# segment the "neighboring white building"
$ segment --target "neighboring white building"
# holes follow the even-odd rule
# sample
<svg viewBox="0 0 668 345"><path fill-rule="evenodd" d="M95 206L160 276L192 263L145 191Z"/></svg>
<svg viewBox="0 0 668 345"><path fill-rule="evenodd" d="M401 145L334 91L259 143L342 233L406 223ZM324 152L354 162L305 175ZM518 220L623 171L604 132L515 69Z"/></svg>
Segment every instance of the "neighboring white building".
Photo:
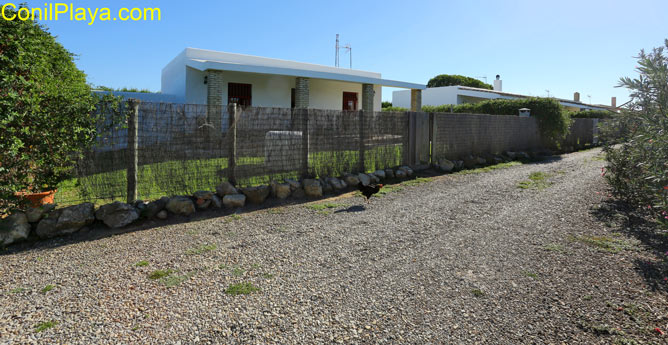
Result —
<svg viewBox="0 0 668 345"><path fill-rule="evenodd" d="M501 91L501 80L494 80L495 90L477 88L462 86L451 86L428 88L422 91L422 105L438 106L451 104L455 105L467 103L475 103L486 100L495 99L515 99L528 98L532 96L509 93ZM588 110L613 110L616 106L614 97L611 106L597 105L592 105L579 102L580 95L576 92L573 100L554 98L567 109L571 111ZM410 91L399 90L393 92L392 99L392 105L396 107L410 108Z"/></svg>
<svg viewBox="0 0 668 345"><path fill-rule="evenodd" d="M425 89L426 85L382 79L380 73L363 71L253 56L190 48L186 48L162 69L161 94L181 103L195 104L224 105L235 103L245 106L292 108L308 108L342 110L381 110L381 86L412 89L414 99L419 97L419 90ZM414 103L419 104L418 98Z"/></svg>

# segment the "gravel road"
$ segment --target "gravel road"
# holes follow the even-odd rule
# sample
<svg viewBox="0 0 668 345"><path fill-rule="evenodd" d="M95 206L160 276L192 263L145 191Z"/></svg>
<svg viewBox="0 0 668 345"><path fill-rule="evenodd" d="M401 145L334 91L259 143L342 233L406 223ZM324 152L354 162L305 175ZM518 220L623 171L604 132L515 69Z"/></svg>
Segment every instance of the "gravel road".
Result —
<svg viewBox="0 0 668 345"><path fill-rule="evenodd" d="M455 174L436 177L425 183L406 185L365 205L361 197L349 194L332 199L223 216L210 213L206 218L178 224L146 223L135 231L99 238L72 238L42 242L30 247L8 248L0 257L0 344L40 343L97 344L275 344L366 343L423 344L435 343L508 344L606 344L634 340L659 344L668 340L652 330L668 328L668 305L665 285L653 285L643 275L637 263L654 260L657 256L637 238L620 230L615 221L602 221L595 215L608 190L601 175L600 151L596 149L561 156L556 159L474 174ZM251 283L260 290L239 296L226 293L230 284ZM152 280L148 276L156 270L173 270L167 278ZM331 207L319 211L307 205L329 203ZM531 173L536 182L517 188Z"/></svg>

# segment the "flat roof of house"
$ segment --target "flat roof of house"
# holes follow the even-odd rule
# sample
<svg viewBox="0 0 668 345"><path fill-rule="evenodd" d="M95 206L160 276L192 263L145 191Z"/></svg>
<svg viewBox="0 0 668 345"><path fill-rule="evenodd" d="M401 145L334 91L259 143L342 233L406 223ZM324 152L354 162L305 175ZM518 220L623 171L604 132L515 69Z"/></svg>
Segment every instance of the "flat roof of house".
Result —
<svg viewBox="0 0 668 345"><path fill-rule="evenodd" d="M493 90L478 88L463 86L457 86L458 89L471 91L492 93L500 95L503 95L520 98L528 98L533 96L510 93ZM608 110L613 109L613 107L604 105L598 105L588 104L581 102L567 99L553 98L561 103L567 103L568 105L583 106L593 108L600 108Z"/></svg>
<svg viewBox="0 0 668 345"><path fill-rule="evenodd" d="M186 48L175 60L181 57L185 58L185 65L201 71L210 70L219 70L254 73L279 75L323 79L368 84L411 89L425 89L427 85L392 80L382 79L380 73L349 69L306 63L240 54L192 48Z"/></svg>

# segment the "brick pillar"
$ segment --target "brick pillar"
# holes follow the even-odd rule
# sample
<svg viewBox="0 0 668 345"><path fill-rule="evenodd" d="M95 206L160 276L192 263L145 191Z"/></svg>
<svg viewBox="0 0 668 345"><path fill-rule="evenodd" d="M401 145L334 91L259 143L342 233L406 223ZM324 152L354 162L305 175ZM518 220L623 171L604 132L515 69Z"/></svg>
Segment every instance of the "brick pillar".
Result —
<svg viewBox="0 0 668 345"><path fill-rule="evenodd" d="M309 79L302 77L297 77L295 87L295 108L305 109L309 107Z"/></svg>
<svg viewBox="0 0 668 345"><path fill-rule="evenodd" d="M421 90L417 89L412 89L411 92L411 111L421 111L422 103Z"/></svg>
<svg viewBox="0 0 668 345"><path fill-rule="evenodd" d="M373 112L374 110L374 99L375 93L373 84L363 84L362 87L362 110L366 112Z"/></svg>
<svg viewBox="0 0 668 345"><path fill-rule="evenodd" d="M224 102L223 93L224 82L222 74L222 71L212 70L206 70L207 86L207 103L208 107L207 122L211 124L215 130L215 133L222 134L222 121L223 105L228 102Z"/></svg>

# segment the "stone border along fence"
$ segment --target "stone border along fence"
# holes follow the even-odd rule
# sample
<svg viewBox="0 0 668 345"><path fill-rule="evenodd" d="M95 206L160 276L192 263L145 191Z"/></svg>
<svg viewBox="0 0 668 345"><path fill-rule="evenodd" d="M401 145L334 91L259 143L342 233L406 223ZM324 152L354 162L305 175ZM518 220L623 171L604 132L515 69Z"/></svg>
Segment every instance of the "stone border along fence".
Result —
<svg viewBox="0 0 668 345"><path fill-rule="evenodd" d="M518 159L528 160L546 153L540 146L540 137L535 119L514 116L426 113L373 113L278 109L257 108L239 109L233 106L228 112L217 113L228 118L228 124L220 132L207 126L207 118L194 118L195 130L188 133L180 133L169 126L166 131L140 136L142 124L149 120L140 118L140 104L131 101L134 117L130 117L123 148L117 153L112 148L119 145L100 137L99 144L91 153L93 158L102 153L125 157L128 202L113 201L96 208L94 203L87 202L59 208L52 204L17 212L0 221L0 245L7 245L29 239L45 239L74 233L98 221L112 228L120 228L142 219L166 219L170 214L186 216L208 208L242 208L246 203L261 204L269 197L280 199L320 198L325 194L337 194L356 188L360 182L366 185L386 180L397 181L413 176L416 170L437 167L445 173ZM190 146L179 148L187 158L226 157L228 162L213 190L202 190L170 197L165 196L149 202L136 199L139 163L164 164L176 158L167 154L149 159L140 155L143 149L153 147L157 143ZM575 119L571 133L563 142L570 150L596 144L597 119ZM261 174L269 174L271 182L260 185L242 187L229 182L241 177ZM262 163L250 161L260 172L238 169L235 160L243 156L253 157L264 154ZM301 178L279 178L282 171L301 171ZM98 173L108 168L98 166L92 170ZM368 161L372 163L374 171L369 173ZM158 122L155 118L149 121L154 127ZM314 157L324 161L313 163ZM208 114L197 110L196 114Z"/></svg>

